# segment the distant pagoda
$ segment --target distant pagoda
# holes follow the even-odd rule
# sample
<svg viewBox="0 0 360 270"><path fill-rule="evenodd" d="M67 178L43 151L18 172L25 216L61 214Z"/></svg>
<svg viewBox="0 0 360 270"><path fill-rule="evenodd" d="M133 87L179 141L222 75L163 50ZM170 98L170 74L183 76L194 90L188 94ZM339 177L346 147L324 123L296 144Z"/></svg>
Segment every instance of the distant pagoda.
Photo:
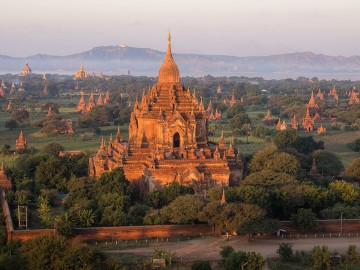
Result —
<svg viewBox="0 0 360 270"><path fill-rule="evenodd" d="M89 76L88 72L85 71L83 66L81 63L79 71L78 70L75 74L75 78L88 78Z"/></svg>
<svg viewBox="0 0 360 270"><path fill-rule="evenodd" d="M25 150L27 147L27 142L23 135L23 133L21 129L18 139L16 141L16 150Z"/></svg>
<svg viewBox="0 0 360 270"><path fill-rule="evenodd" d="M26 60L25 65L19 75L20 76L25 76L30 75L32 71L31 70L27 61Z"/></svg>

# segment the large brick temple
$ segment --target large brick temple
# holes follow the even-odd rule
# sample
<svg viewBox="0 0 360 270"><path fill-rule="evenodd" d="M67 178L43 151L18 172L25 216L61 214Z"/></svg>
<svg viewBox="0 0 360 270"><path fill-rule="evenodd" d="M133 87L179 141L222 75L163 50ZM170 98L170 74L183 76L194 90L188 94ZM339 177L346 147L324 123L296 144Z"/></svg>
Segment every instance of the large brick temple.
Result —
<svg viewBox="0 0 360 270"><path fill-rule="evenodd" d="M136 101L130 119L128 141L123 140L119 128L115 139L111 137L107 145L103 138L99 150L89 161L89 175L96 177L117 167L123 167L127 179L136 183L146 191L150 191L172 181L178 181L182 184L191 184L197 192L203 192L215 185L239 185L242 179L243 171L243 163L239 152L231 142L227 147L223 133L218 144L209 141L207 135L207 115L202 100L198 101L194 93L179 83L180 74L171 52L171 39L169 33L167 52L163 63L160 68L159 73L158 83L149 88L147 94L143 93L141 101Z"/></svg>

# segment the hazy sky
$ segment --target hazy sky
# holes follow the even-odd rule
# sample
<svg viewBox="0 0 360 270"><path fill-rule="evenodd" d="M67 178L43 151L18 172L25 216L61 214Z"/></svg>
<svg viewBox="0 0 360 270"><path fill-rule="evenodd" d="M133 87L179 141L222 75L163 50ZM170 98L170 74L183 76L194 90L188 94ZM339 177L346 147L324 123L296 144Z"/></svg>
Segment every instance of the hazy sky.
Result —
<svg viewBox="0 0 360 270"><path fill-rule="evenodd" d="M240 56L267 55L301 51L308 51L333 55L360 55L360 39L358 35L360 28L360 0L354 0L177 0L41 0L2 0L0 4L0 54L15 56L27 56L38 53L62 55L85 51L97 46L123 44L135 47L145 47L166 51L166 38L169 27L172 30L173 52L234 55Z"/></svg>

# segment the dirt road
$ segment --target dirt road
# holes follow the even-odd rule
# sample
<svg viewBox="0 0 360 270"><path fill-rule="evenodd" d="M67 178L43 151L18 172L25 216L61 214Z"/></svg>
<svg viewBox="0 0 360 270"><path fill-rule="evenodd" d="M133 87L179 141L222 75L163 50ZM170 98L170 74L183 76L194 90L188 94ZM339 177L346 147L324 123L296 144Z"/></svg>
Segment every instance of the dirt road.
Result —
<svg viewBox="0 0 360 270"><path fill-rule="evenodd" d="M349 245L352 244L360 247L360 237L346 238L319 238L297 239L285 240L287 239L254 239L250 242L244 237L240 237L236 236L227 241L224 237L208 237L195 239L183 242L170 243L154 243L149 246L123 250L111 250L106 252L123 253L130 253L148 256L152 256L154 253L154 249L158 247L168 250L176 251L178 258L182 258L183 261L210 260L216 260L220 259L220 251L222 246L227 245L232 246L235 250L239 250L248 252L253 251L262 254L265 258L278 257L276 251L280 243L285 242L292 243L294 251L297 250L311 251L315 245L327 245L331 251L335 251L339 253L345 253Z"/></svg>

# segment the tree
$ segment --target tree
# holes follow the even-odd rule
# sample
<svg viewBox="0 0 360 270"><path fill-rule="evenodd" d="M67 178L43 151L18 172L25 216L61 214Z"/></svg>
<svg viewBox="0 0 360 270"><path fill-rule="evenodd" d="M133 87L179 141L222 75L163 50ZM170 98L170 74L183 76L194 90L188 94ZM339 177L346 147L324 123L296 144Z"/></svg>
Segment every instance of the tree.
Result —
<svg viewBox="0 0 360 270"><path fill-rule="evenodd" d="M355 202L359 197L359 192L353 185L342 180L337 180L335 181L330 183L329 186L329 191L330 195L336 203L337 202L342 201L348 204L351 204Z"/></svg>
<svg viewBox="0 0 360 270"><path fill-rule="evenodd" d="M303 153L307 155L312 153L313 151L321 149L324 149L324 142L321 140L317 142L314 140L312 136L307 136L305 137L297 137L297 139L291 143L290 144L289 146L295 148L299 153Z"/></svg>
<svg viewBox="0 0 360 270"><path fill-rule="evenodd" d="M159 208L163 207L163 206L167 205L177 198L177 197L188 194L194 194L194 191L192 187L182 185L178 182L174 181L172 182L164 185L161 190L155 190L151 192L146 195L145 200L150 207Z"/></svg>
<svg viewBox="0 0 360 270"><path fill-rule="evenodd" d="M251 172L256 172L264 170L270 170L277 173L285 173L295 175L299 172L300 166L299 162L295 156L291 154L285 152L281 152L271 148L264 148L256 153L251 160L249 164L249 168Z"/></svg>
<svg viewBox="0 0 360 270"><path fill-rule="evenodd" d="M327 246L323 245L322 247L318 246L315 246L312 251L313 265L316 270L330 270L331 268L331 258L330 256L331 254Z"/></svg>
<svg viewBox="0 0 360 270"><path fill-rule="evenodd" d="M53 212L49 204L48 198L47 197L39 196L38 199L38 208L37 210L39 214L39 216L42 222L48 227L53 227L54 221L54 217Z"/></svg>
<svg viewBox="0 0 360 270"><path fill-rule="evenodd" d="M23 243L19 250L20 257L24 262L22 266L29 270L47 269L50 270L62 269L66 270L75 269L115 269L110 267L109 262L101 255L86 247L81 247L73 243L69 242L62 236L54 235L56 236L43 236L31 239Z"/></svg>
<svg viewBox="0 0 360 270"><path fill-rule="evenodd" d="M360 158L356 158L358 159L354 159L351 164L347 169L345 172L346 177L350 180L351 180L355 181L360 182Z"/></svg>
<svg viewBox="0 0 360 270"><path fill-rule="evenodd" d="M220 229L224 229L227 235L233 231L241 232L242 227L256 219L260 219L266 216L266 211L257 205L248 204L242 203L228 203L221 205L219 201L211 201L205 206L199 214L199 220L208 222L209 224L213 224L217 225Z"/></svg>
<svg viewBox="0 0 360 270"><path fill-rule="evenodd" d="M280 149L284 149L290 147L292 143L296 141L298 137L295 130L294 129L291 129L287 130L281 131L275 136L273 141L277 148Z"/></svg>
<svg viewBox="0 0 360 270"><path fill-rule="evenodd" d="M229 127L233 130L238 129L242 129L245 124L251 124L251 121L248 115L244 112L241 112L237 114L229 120Z"/></svg>
<svg viewBox="0 0 360 270"><path fill-rule="evenodd" d="M184 224L195 223L198 219L199 212L202 210L206 203L206 199L202 196L194 195L185 195L177 198L168 205L163 208L160 213L166 219L172 223L179 224Z"/></svg>
<svg viewBox="0 0 360 270"><path fill-rule="evenodd" d="M272 172L274 171L266 169L258 172L254 172L247 176L244 181L243 184L248 185L265 188L277 188L284 185L292 183L296 183L296 181L295 177L286 173Z"/></svg>
<svg viewBox="0 0 360 270"><path fill-rule="evenodd" d="M316 215L309 209L299 208L301 209L298 209L297 213L291 215L290 220L293 225L298 229L302 231L307 231L312 229L316 224Z"/></svg>
<svg viewBox="0 0 360 270"><path fill-rule="evenodd" d="M248 252L248 253L241 251L234 252L236 251L234 251L227 256L225 260L225 269L228 270L236 270L240 269L253 270L261 270L263 267L265 263L264 259L261 255L261 254L253 252Z"/></svg>
<svg viewBox="0 0 360 270"><path fill-rule="evenodd" d="M16 120L13 119L9 119L5 121L5 128L9 129L10 130L16 129L18 126L18 124Z"/></svg>
<svg viewBox="0 0 360 270"><path fill-rule="evenodd" d="M360 137L359 139L355 139L354 142L348 144L348 146L352 151L356 152L360 152Z"/></svg>
<svg viewBox="0 0 360 270"><path fill-rule="evenodd" d="M76 222L75 221L76 225L80 227L91 227L95 222L95 215L92 209L79 209L75 212L76 216L75 218Z"/></svg>
<svg viewBox="0 0 360 270"><path fill-rule="evenodd" d="M292 260L293 256L293 251L292 246L294 246L290 243L282 243L279 245L279 249L278 247L277 252L280 256L282 261L287 262Z"/></svg>
<svg viewBox="0 0 360 270"><path fill-rule="evenodd" d="M70 238L74 236L75 234L75 223L72 214L69 212L65 212L65 213L61 215L56 218L55 227L56 228L58 233L63 236L67 238Z"/></svg>
<svg viewBox="0 0 360 270"><path fill-rule="evenodd" d="M227 119L231 119L236 115L240 114L241 113L245 113L245 109L244 108L241 104L237 103L227 110L226 117L227 115Z"/></svg>
<svg viewBox="0 0 360 270"><path fill-rule="evenodd" d="M52 157L47 160L40 163L36 170L35 175L35 179L37 183L46 188L55 188L62 191L66 191L66 187L71 175L71 170L69 170L69 163L67 158L56 157Z"/></svg>
<svg viewBox="0 0 360 270"><path fill-rule="evenodd" d="M344 167L340 159L334 153L323 150L317 150L313 152L312 157L316 160L316 164L319 171L320 172L327 176L335 177L339 175L341 173L340 172L344 171Z"/></svg>
<svg viewBox="0 0 360 270"><path fill-rule="evenodd" d="M51 156L58 156L60 152L64 150L64 148L60 143L54 142L48 143L50 144L45 145L44 150L43 150L46 155Z"/></svg>
<svg viewBox="0 0 360 270"><path fill-rule="evenodd" d="M12 118L18 122L21 123L23 123L28 120L29 116L29 112L28 111L24 109L19 109L21 110L14 111L12 114Z"/></svg>

